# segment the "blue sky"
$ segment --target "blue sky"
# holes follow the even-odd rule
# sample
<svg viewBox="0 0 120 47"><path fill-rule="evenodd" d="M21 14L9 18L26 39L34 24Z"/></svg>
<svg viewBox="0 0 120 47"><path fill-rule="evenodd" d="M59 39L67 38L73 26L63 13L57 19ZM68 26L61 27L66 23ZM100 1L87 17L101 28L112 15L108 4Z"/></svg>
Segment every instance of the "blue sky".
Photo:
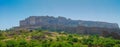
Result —
<svg viewBox="0 0 120 47"><path fill-rule="evenodd" d="M86 20L97 21L101 21L113 23L118 23L120 25L120 0L0 0L0 29L4 29L13 27L15 26L19 26L19 21L26 18L30 16L43 16L48 15L57 17L58 16L62 16L76 20Z"/></svg>

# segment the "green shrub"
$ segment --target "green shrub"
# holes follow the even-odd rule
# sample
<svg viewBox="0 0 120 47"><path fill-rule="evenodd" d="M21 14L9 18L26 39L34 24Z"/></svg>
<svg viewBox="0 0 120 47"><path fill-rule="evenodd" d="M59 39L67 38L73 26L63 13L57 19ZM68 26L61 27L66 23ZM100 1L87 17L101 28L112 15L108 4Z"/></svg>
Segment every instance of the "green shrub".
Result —
<svg viewBox="0 0 120 47"><path fill-rule="evenodd" d="M13 40L10 40L6 41L6 46L9 47L18 47L18 45L17 41Z"/></svg>
<svg viewBox="0 0 120 47"><path fill-rule="evenodd" d="M116 44L112 47L120 47L120 44Z"/></svg>
<svg viewBox="0 0 120 47"><path fill-rule="evenodd" d="M72 38L72 42L78 42L79 41L78 38Z"/></svg>
<svg viewBox="0 0 120 47"><path fill-rule="evenodd" d="M27 46L27 41L23 40L21 40L17 43L19 43L19 47L27 47L28 45Z"/></svg>
<svg viewBox="0 0 120 47"><path fill-rule="evenodd" d="M71 47L73 46L68 43L62 42L55 42L51 44L50 47Z"/></svg>
<svg viewBox="0 0 120 47"><path fill-rule="evenodd" d="M73 47L89 47L86 45L84 45L80 43L75 43L74 42Z"/></svg>
<svg viewBox="0 0 120 47"><path fill-rule="evenodd" d="M6 47L6 43L2 41L0 41L0 47Z"/></svg>

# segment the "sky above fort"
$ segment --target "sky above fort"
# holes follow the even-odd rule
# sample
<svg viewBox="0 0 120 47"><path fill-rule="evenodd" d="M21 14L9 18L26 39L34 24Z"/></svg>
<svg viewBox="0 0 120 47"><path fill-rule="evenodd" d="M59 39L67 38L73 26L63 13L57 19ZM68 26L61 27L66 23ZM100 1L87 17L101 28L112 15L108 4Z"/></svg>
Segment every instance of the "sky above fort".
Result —
<svg viewBox="0 0 120 47"><path fill-rule="evenodd" d="M74 20L83 20L96 21L100 21L114 23L118 23L120 26L120 0L0 0L0 29L5 29L10 28L15 26L19 26L19 21L24 19L30 16L47 16L45 15L53 16L58 17L56 16L61 16L73 19Z"/></svg>

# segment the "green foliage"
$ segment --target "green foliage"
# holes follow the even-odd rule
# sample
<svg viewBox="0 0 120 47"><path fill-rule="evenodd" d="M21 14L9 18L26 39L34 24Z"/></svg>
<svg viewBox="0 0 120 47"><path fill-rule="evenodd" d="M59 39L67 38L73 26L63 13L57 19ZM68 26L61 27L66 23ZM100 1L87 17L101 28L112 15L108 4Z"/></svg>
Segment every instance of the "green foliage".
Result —
<svg viewBox="0 0 120 47"><path fill-rule="evenodd" d="M76 43L72 46L75 47L89 47L86 45L84 45L80 43Z"/></svg>
<svg viewBox="0 0 120 47"><path fill-rule="evenodd" d="M74 38L73 37L72 42L78 42L78 38Z"/></svg>
<svg viewBox="0 0 120 47"><path fill-rule="evenodd" d="M71 47L73 46L68 43L62 42L54 42L54 43L49 46L52 47Z"/></svg>
<svg viewBox="0 0 120 47"><path fill-rule="evenodd" d="M5 39L5 35L1 32L0 33L0 40L1 40Z"/></svg>
<svg viewBox="0 0 120 47"><path fill-rule="evenodd" d="M7 41L6 42L6 46L9 47L18 47L18 43L14 40L9 40Z"/></svg>
<svg viewBox="0 0 120 47"><path fill-rule="evenodd" d="M113 46L115 47L120 47L120 44L116 44L116 45Z"/></svg>
<svg viewBox="0 0 120 47"><path fill-rule="evenodd" d="M41 30L42 29L38 30L34 30L30 31L25 30L21 30L17 32L13 31L15 32L0 32L0 47L120 47L120 40L118 40L111 38L106 38L96 35L90 35L92 36L88 35L84 35L72 34L68 34L63 32L59 33L55 32L49 32L45 30Z"/></svg>
<svg viewBox="0 0 120 47"><path fill-rule="evenodd" d="M0 41L0 47L6 47L6 43L2 41Z"/></svg>
<svg viewBox="0 0 120 47"><path fill-rule="evenodd" d="M28 45L27 46L27 41L23 40L20 40L19 42L19 46L22 47L27 47Z"/></svg>

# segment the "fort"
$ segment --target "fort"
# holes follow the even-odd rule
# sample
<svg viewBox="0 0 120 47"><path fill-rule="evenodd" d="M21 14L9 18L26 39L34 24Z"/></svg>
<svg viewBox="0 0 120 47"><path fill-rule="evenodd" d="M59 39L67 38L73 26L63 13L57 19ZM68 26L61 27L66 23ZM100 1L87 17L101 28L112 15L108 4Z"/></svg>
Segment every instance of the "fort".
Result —
<svg viewBox="0 0 120 47"><path fill-rule="evenodd" d="M64 31L70 33L85 34L96 34L101 35L105 33L108 33L106 35L110 34L114 32L118 34L120 34L120 32L118 24L116 23L101 22L97 21L91 21L77 20L72 20L72 19L59 16L60 17L46 16L31 16L25 19L20 21L20 26L15 28L18 29L27 29L31 30L39 28L44 29L50 30L53 31Z"/></svg>
<svg viewBox="0 0 120 47"><path fill-rule="evenodd" d="M78 20L74 20L68 19L64 17L60 17L59 15L59 17L45 16L31 16L25 19L26 20L21 20L20 23L20 27L26 26L24 27L31 26L37 26L50 25L57 25L70 26L74 27L81 26L90 27L94 27L107 28L119 28L118 24L116 23L110 23L104 22L92 21L88 21Z"/></svg>

